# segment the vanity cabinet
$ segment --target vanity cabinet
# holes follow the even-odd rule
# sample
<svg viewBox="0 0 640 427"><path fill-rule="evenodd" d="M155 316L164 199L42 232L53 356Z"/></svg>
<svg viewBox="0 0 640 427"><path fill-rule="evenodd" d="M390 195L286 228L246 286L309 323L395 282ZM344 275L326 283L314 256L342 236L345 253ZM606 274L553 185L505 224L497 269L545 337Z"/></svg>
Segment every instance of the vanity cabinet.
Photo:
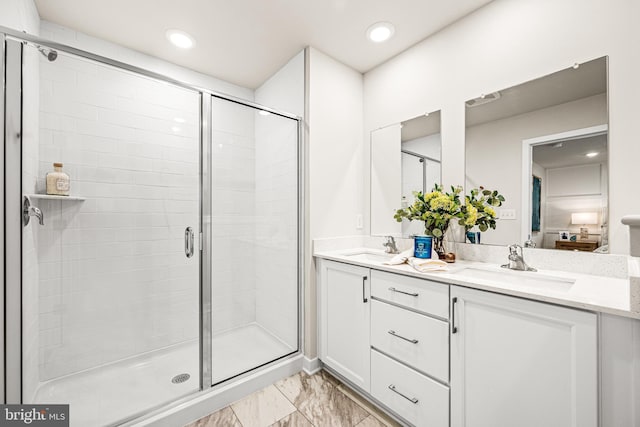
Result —
<svg viewBox="0 0 640 427"><path fill-rule="evenodd" d="M449 286L420 279L380 271L371 270L371 395L415 426L449 427Z"/></svg>
<svg viewBox="0 0 640 427"><path fill-rule="evenodd" d="M598 422L597 316L592 313L451 285L451 426L532 427L596 427Z"/></svg>
<svg viewBox="0 0 640 427"><path fill-rule="evenodd" d="M319 356L323 363L363 390L370 392L370 292L369 281L370 269L326 260L320 260L318 267L319 299Z"/></svg>

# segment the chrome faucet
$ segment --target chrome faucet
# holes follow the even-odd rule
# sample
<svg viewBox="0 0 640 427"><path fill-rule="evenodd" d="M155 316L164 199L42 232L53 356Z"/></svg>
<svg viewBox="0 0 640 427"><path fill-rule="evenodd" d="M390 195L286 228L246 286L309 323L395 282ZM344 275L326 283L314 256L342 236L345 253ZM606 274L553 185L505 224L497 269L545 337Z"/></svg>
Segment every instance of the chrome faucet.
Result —
<svg viewBox="0 0 640 427"><path fill-rule="evenodd" d="M23 218L24 226L28 225L30 221L30 217L33 216L37 218L40 225L44 225L44 216L42 212L38 207L32 206L29 197L25 196L23 204Z"/></svg>
<svg viewBox="0 0 640 427"><path fill-rule="evenodd" d="M386 242L382 244L385 248L385 252L391 254L395 254L399 253L399 252L397 248L395 240L393 236L385 236L386 240Z"/></svg>
<svg viewBox="0 0 640 427"><path fill-rule="evenodd" d="M523 258L523 249L521 245L513 244L508 247L509 249L509 254L508 258L509 260L508 264L501 265L502 268L506 268L514 270L527 271L537 271L536 269L527 265Z"/></svg>
<svg viewBox="0 0 640 427"><path fill-rule="evenodd" d="M528 239L524 242L524 247L527 248L535 248L536 246L536 242L531 239L531 235L528 235Z"/></svg>

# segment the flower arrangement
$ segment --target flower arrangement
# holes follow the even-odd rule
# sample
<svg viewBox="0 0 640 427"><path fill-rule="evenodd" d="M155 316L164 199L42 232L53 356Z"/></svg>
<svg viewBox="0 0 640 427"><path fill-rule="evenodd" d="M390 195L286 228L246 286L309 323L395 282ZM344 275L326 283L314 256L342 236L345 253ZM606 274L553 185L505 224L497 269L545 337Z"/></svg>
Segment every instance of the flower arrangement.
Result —
<svg viewBox="0 0 640 427"><path fill-rule="evenodd" d="M496 228L496 213L492 206L501 206L506 199L496 191L487 190L482 187L471 190L469 195L464 196L465 204L461 202L462 186L451 187L451 192L445 192L440 184L436 184L430 193L413 192L415 199L413 204L403 209L398 209L393 217L400 223L402 219L424 221L425 234L434 237L434 249L441 257L445 252L443 239L452 219L457 219L459 225L464 226L466 232L477 225L483 231Z"/></svg>
<svg viewBox="0 0 640 427"><path fill-rule="evenodd" d="M459 224L464 226L466 232L477 225L482 233L490 229L496 229L496 211L492 208L501 206L505 199L498 191L490 191L481 187L472 189L469 195L465 197L465 205L461 207L462 215Z"/></svg>

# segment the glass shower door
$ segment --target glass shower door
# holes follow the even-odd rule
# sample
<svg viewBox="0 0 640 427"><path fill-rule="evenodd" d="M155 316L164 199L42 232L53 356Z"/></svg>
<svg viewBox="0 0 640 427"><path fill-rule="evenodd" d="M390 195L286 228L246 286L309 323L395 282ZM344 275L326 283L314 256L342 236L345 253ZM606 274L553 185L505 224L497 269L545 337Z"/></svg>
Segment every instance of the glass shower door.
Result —
<svg viewBox="0 0 640 427"><path fill-rule="evenodd" d="M299 323L299 253L298 120L247 105L212 96L211 149L211 210L212 256L211 260L212 280L211 298L212 330L212 384L217 384L248 372L298 351Z"/></svg>
<svg viewBox="0 0 640 427"><path fill-rule="evenodd" d="M108 425L128 419L200 389L199 334L200 256L200 93L81 57L24 44L21 58L8 58L22 61L22 194L43 216L41 224L35 215L22 228L22 398L24 403L70 403L71 426ZM68 195L47 195L52 192L65 192L65 182L53 180L53 187L48 186L46 177L56 163L63 163L62 170L71 177Z"/></svg>

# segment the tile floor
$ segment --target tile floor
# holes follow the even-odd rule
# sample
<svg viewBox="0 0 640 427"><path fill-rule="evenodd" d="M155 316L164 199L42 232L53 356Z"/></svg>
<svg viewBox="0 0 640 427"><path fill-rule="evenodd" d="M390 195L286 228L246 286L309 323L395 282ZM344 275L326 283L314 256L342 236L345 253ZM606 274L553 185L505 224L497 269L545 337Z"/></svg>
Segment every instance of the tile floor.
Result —
<svg viewBox="0 0 640 427"><path fill-rule="evenodd" d="M302 372L277 382L191 424L186 427L297 427L379 427L399 425L324 370L310 376Z"/></svg>

